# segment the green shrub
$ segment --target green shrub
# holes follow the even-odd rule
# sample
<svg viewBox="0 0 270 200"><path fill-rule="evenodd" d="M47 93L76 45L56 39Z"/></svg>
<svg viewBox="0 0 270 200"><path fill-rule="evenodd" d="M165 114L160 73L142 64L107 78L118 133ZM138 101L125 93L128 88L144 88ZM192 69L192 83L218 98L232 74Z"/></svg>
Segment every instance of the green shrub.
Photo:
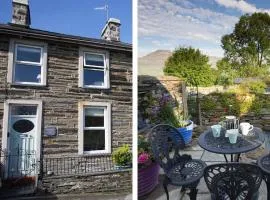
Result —
<svg viewBox="0 0 270 200"><path fill-rule="evenodd" d="M149 152L151 152L151 148L150 144L147 140L145 136L141 135L139 135L138 138L138 152L139 154L145 152L151 153Z"/></svg>
<svg viewBox="0 0 270 200"><path fill-rule="evenodd" d="M248 87L250 92L253 93L257 94L260 93L260 94L264 93L267 86L266 86L265 82L261 81L250 81L243 83L246 87Z"/></svg>
<svg viewBox="0 0 270 200"><path fill-rule="evenodd" d="M162 106L158 115L159 118L161 123L169 124L175 127L185 127L187 124L188 126L188 117L184 117L184 116L180 111L178 106L175 107L175 108L169 103L166 104Z"/></svg>
<svg viewBox="0 0 270 200"><path fill-rule="evenodd" d="M270 85L270 76L267 76L263 78L263 81L267 84L265 85Z"/></svg>
<svg viewBox="0 0 270 200"><path fill-rule="evenodd" d="M238 71L238 76L241 77L266 77L264 76L269 75L269 67L266 65L265 65L261 67L247 66L241 66Z"/></svg>
<svg viewBox="0 0 270 200"><path fill-rule="evenodd" d="M129 165L132 163L132 154L130 150L129 145L126 144L118 148L114 151L112 155L113 161L116 164L120 166L124 166Z"/></svg>
<svg viewBox="0 0 270 200"><path fill-rule="evenodd" d="M201 101L201 107L203 111L210 111L214 109L215 109L215 108L217 104L215 100L215 99L210 96L205 96Z"/></svg>
<svg viewBox="0 0 270 200"><path fill-rule="evenodd" d="M226 108L228 110L228 114L231 115L239 115L240 113L239 109L239 105L236 99L236 97L235 93L229 92L225 92L227 93L220 93L218 99L216 103L220 102L221 107Z"/></svg>
<svg viewBox="0 0 270 200"><path fill-rule="evenodd" d="M260 114L261 111L263 107L263 103L257 99L255 100L257 101L254 101L250 109L252 111L257 115Z"/></svg>

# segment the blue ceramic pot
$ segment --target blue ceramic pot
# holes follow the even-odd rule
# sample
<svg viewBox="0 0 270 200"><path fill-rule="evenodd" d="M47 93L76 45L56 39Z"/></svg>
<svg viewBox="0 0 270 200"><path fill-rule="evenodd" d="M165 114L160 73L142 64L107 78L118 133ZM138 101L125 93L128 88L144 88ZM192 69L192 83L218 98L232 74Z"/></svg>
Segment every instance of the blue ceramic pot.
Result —
<svg viewBox="0 0 270 200"><path fill-rule="evenodd" d="M177 128L178 132L179 131L183 138L185 143L186 144L190 143L192 139L193 127L193 123L190 119L188 122L189 122L189 125L185 127Z"/></svg>

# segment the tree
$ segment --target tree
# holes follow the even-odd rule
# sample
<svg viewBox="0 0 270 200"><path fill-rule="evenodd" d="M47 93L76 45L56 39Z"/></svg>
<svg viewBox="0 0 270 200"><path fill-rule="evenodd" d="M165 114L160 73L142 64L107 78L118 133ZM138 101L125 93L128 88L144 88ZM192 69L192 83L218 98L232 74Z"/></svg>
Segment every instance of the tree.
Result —
<svg viewBox="0 0 270 200"><path fill-rule="evenodd" d="M196 87L197 95L196 99L198 108L198 121L201 125L201 112L200 107L199 90L198 86L208 86L213 85L215 78L210 67L208 63L209 60L207 56L202 54L198 49L179 47L173 52L172 56L169 57L165 63L164 73L168 75L178 76L176 77L184 78L186 82L189 86L193 86Z"/></svg>
<svg viewBox="0 0 270 200"><path fill-rule="evenodd" d="M234 83L234 79L237 77L237 73L235 69L234 70L232 66L229 62L228 59L224 58L220 60L219 60L216 65L217 67L217 79L216 84L222 85L226 87L233 84Z"/></svg>
<svg viewBox="0 0 270 200"><path fill-rule="evenodd" d="M244 66L261 67L265 64L269 64L270 52L270 15L266 13L255 13L251 15L247 14L242 16L239 21L235 26L233 33L223 36L221 41L222 43L222 47L225 52L225 56L233 65L235 69L239 69Z"/></svg>

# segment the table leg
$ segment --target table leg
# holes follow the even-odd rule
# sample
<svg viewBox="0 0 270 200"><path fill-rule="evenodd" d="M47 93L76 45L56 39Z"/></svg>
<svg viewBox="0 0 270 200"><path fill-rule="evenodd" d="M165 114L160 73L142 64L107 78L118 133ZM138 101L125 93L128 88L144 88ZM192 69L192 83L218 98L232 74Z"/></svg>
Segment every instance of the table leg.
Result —
<svg viewBox="0 0 270 200"><path fill-rule="evenodd" d="M228 161L225 153L224 155L223 153L226 163L228 163Z"/></svg>
<svg viewBox="0 0 270 200"><path fill-rule="evenodd" d="M239 162L240 156L242 154L237 154L236 158L236 162Z"/></svg>
<svg viewBox="0 0 270 200"><path fill-rule="evenodd" d="M231 158L231 162L233 162L233 154L230 154Z"/></svg>

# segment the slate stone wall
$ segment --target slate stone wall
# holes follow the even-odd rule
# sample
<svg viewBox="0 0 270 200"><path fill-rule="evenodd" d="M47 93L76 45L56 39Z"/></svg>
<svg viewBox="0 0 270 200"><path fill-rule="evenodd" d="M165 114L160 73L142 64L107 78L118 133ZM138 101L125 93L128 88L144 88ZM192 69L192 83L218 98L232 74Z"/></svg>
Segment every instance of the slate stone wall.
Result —
<svg viewBox="0 0 270 200"><path fill-rule="evenodd" d="M237 117L240 119L240 122L248 122L252 124L257 127L258 127L267 132L270 133L270 110L269 105L265 105L258 99L263 99L267 101L270 97L270 94L264 94L259 96L261 97L256 100L255 98L255 101L259 101L262 105L259 106L263 107L257 112L250 110L247 113L241 114ZM202 119L203 125L208 126L212 126L210 125L216 124L221 121L223 117L228 115L232 115L228 109L229 108L222 107L217 97L212 95L212 99L211 99L214 105L214 107L207 109L203 108L204 106L202 105ZM249 98L247 97L241 97L245 100Z"/></svg>
<svg viewBox="0 0 270 200"><path fill-rule="evenodd" d="M78 156L78 101L103 102L110 102L112 107L112 115L111 119L112 125L112 151L123 144L132 144L132 55L130 52L118 51L110 51L110 89L101 90L99 89L86 89L78 87L78 75L79 45L57 42L45 41L48 45L47 83L47 86L42 87L20 86L13 86L7 83L8 54L10 37L6 35L0 35L0 138L2 138L3 112L3 104L6 99L18 99L43 100L43 113L42 136L46 127L55 126L58 128L58 136L53 138L48 138L42 137L42 156L49 157ZM31 38L19 38L22 39L27 39L31 40ZM109 180L107 183L110 184Z"/></svg>
<svg viewBox="0 0 270 200"><path fill-rule="evenodd" d="M67 193L78 194L88 192L95 192L93 193L102 192L113 192L117 191L126 192L130 192L132 188L132 170L126 170L124 171L117 171L113 173L109 173L89 175L71 176L67 176L49 177L42 180L42 188L46 193L57 194L62 193L60 194Z"/></svg>
<svg viewBox="0 0 270 200"><path fill-rule="evenodd" d="M138 94L138 128L140 131L147 126L152 125L150 120L145 117L146 110L156 107L157 109L161 109L160 108L159 104L155 102L154 105L151 99L161 99L164 95L170 97L173 101L178 103L179 109L183 111L183 113L187 115L187 100L186 87L184 81L176 77L169 76L165 76L157 77L140 75L138 78Z"/></svg>

